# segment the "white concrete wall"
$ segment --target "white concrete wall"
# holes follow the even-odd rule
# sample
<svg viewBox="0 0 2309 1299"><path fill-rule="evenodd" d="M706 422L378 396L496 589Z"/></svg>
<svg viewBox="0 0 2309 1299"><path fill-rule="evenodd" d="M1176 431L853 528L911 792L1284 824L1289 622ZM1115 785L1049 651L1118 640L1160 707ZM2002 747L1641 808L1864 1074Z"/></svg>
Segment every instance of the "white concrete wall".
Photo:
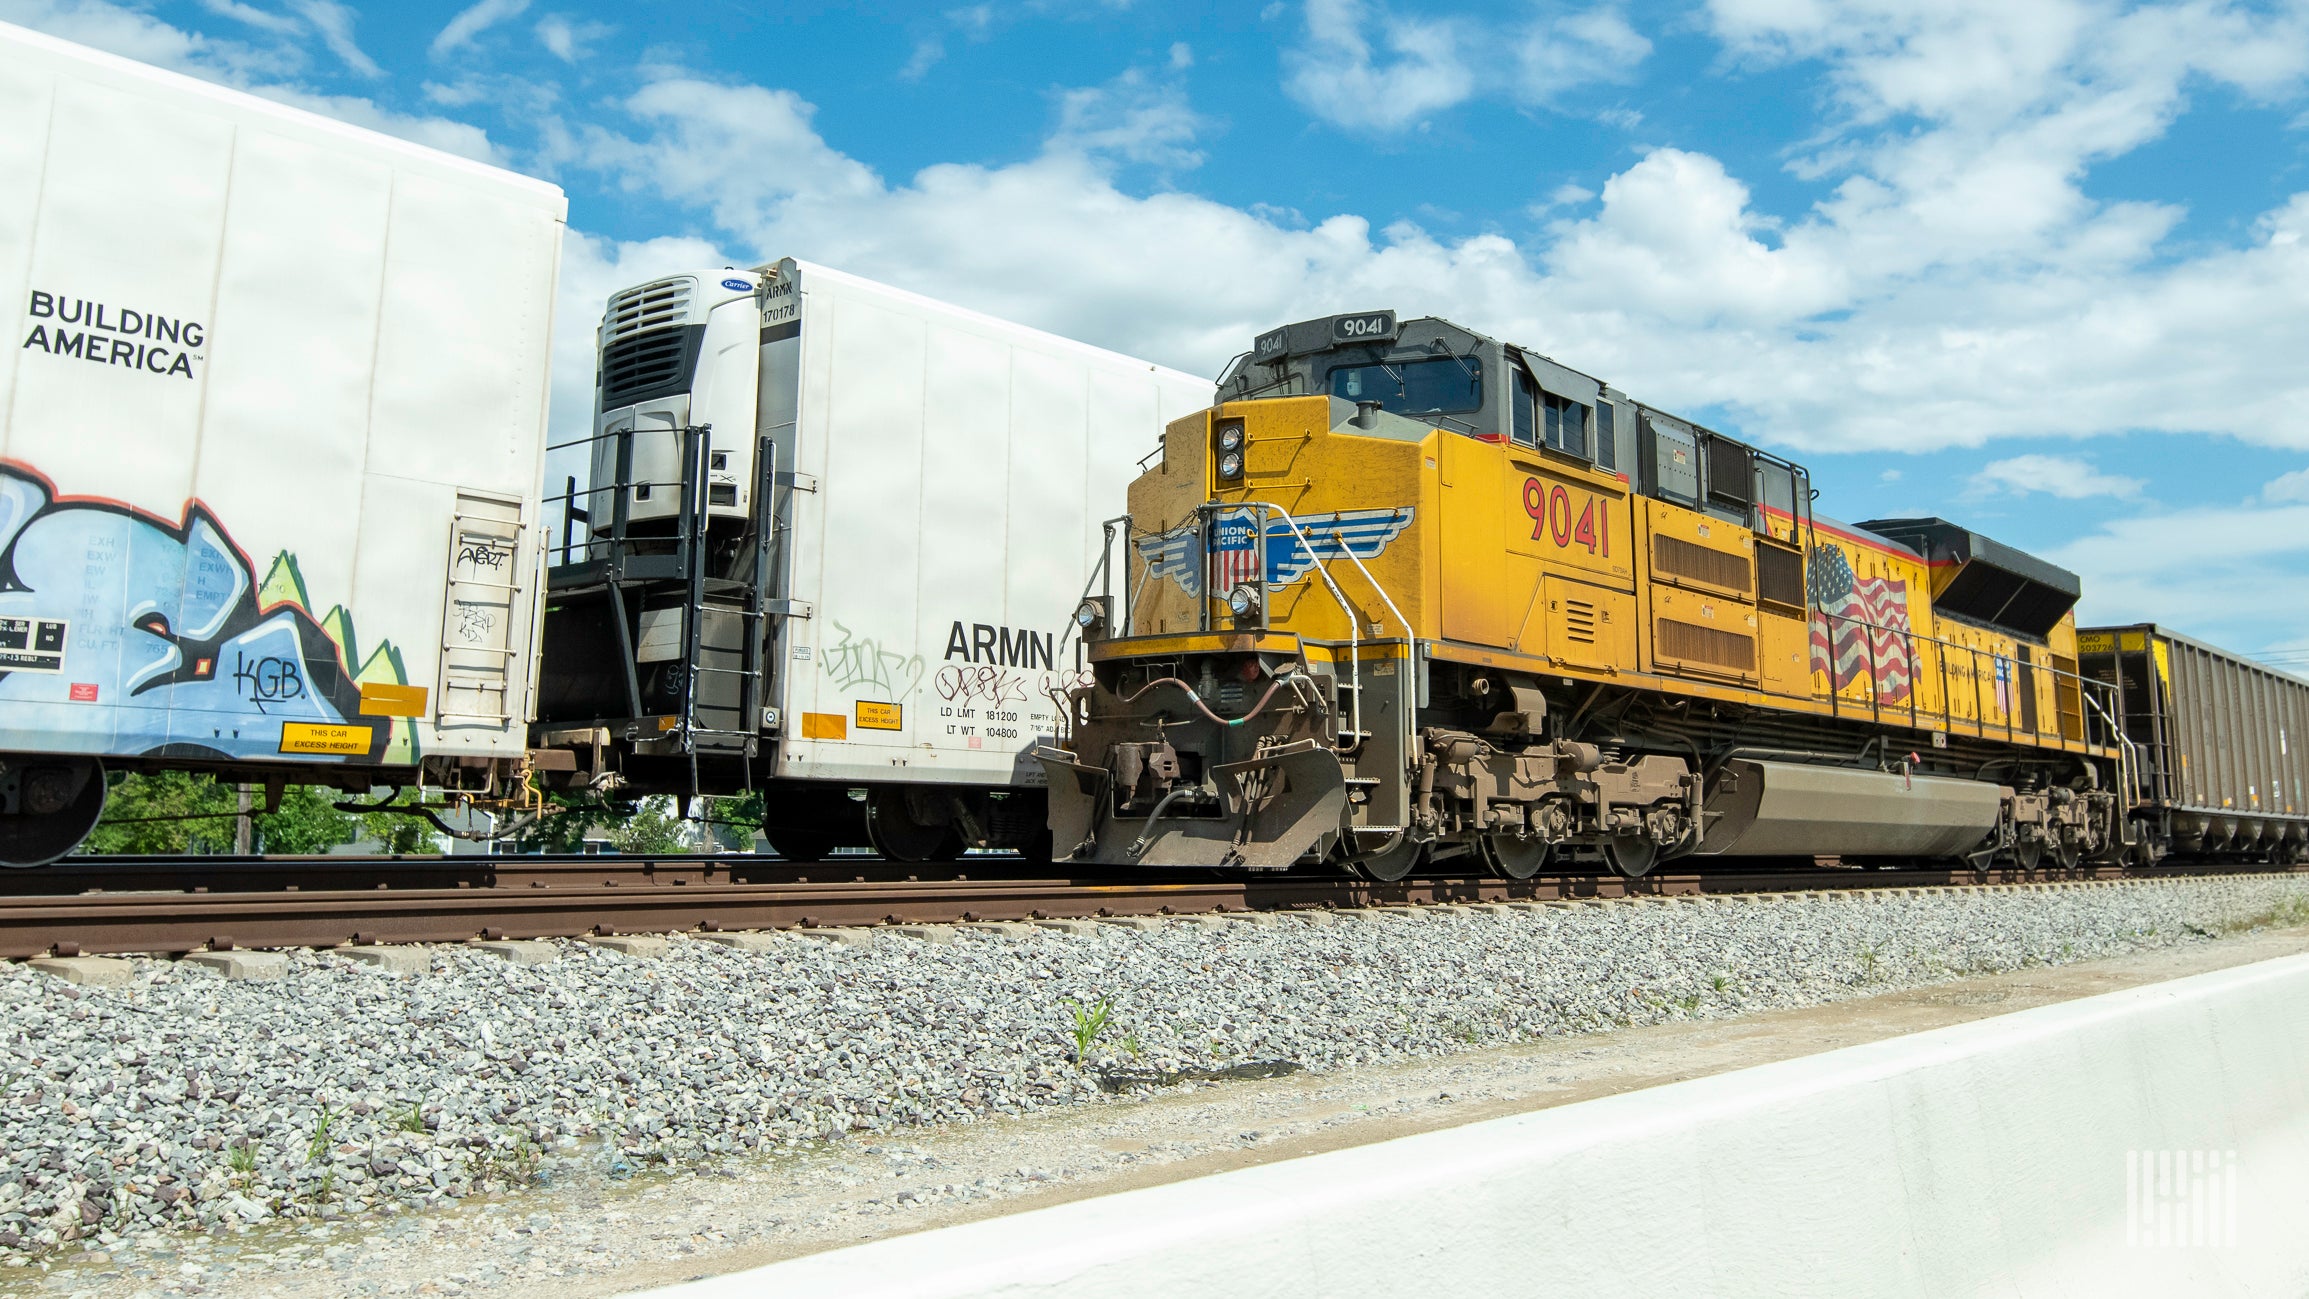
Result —
<svg viewBox="0 0 2309 1299"><path fill-rule="evenodd" d="M1594 1295L1658 1296L2309 1295L2309 957L2290 958L1579 1104L833 1251L658 1292L682 1298L1143 1296L1147 1299ZM2234 1245L2171 1247L2128 1244L2128 1151L2236 1151ZM2196 1195L2200 1228L2225 1236L2223 1210Z"/></svg>

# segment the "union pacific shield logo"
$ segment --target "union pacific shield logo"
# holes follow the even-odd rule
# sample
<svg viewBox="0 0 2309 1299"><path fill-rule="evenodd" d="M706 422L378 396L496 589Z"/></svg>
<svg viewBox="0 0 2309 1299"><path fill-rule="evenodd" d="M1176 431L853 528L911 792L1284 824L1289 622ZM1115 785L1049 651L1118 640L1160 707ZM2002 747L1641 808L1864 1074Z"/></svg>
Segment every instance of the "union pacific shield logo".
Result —
<svg viewBox="0 0 2309 1299"><path fill-rule="evenodd" d="M1259 572L1262 550L1266 582L1275 588L1303 580L1320 562L1349 557L1366 561L1376 557L1415 520L1412 506L1335 512L1290 519L1270 513L1262 537L1255 535L1254 512L1240 509L1223 513L1212 520L1213 537L1208 566L1214 590L1249 581ZM1150 579L1169 578L1190 596L1202 594L1205 562L1197 527L1191 524L1164 533L1139 539L1134 543Z"/></svg>

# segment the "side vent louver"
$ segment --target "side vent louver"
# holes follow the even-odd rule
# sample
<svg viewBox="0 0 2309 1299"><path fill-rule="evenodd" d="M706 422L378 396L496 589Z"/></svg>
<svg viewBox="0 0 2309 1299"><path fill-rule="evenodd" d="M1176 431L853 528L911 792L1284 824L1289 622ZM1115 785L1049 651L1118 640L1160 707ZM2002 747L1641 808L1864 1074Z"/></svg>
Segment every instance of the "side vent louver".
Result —
<svg viewBox="0 0 2309 1299"><path fill-rule="evenodd" d="M1589 645L1596 644L1597 616L1596 606L1590 602L1573 599L1565 599L1563 609L1565 637L1568 641Z"/></svg>
<svg viewBox="0 0 2309 1299"><path fill-rule="evenodd" d="M1744 674L1753 673L1756 668L1754 637L1673 619L1661 618L1656 621L1655 646L1659 657Z"/></svg>
<svg viewBox="0 0 2309 1299"><path fill-rule="evenodd" d="M1790 613L1801 613L1806 603L1806 585L1803 554L1793 547L1758 539L1756 551L1757 590L1759 601Z"/></svg>
<svg viewBox="0 0 2309 1299"><path fill-rule="evenodd" d="M1703 583L1743 595L1752 591L1750 563L1747 557L1710 549L1671 536L1655 535L1653 565L1657 573Z"/></svg>

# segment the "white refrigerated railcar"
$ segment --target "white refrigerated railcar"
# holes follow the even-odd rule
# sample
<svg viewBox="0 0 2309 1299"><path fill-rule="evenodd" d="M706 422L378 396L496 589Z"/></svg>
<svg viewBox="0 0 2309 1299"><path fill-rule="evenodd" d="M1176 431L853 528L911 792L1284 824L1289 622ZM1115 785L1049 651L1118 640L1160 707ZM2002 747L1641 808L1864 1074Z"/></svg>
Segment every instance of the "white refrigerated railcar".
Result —
<svg viewBox="0 0 2309 1299"><path fill-rule="evenodd" d="M76 845L101 812L105 766L203 768L240 780L326 782L349 788L416 780L487 789L525 758L534 685L541 489L552 308L566 204L555 186L0 23L0 416L0 862L45 862Z"/></svg>
<svg viewBox="0 0 2309 1299"><path fill-rule="evenodd" d="M1211 381L792 258L749 270L704 270L647 282L612 296L604 317L589 488L564 479L583 516L552 567L539 741L571 755L568 779L671 792L764 789L770 842L791 858L865 842L903 859L949 855L971 845L1035 849L1045 836L1040 769L1027 756L1052 734L1078 664L1066 632L1101 550L1101 522L1123 512L1125 486L1168 422L1210 405Z"/></svg>

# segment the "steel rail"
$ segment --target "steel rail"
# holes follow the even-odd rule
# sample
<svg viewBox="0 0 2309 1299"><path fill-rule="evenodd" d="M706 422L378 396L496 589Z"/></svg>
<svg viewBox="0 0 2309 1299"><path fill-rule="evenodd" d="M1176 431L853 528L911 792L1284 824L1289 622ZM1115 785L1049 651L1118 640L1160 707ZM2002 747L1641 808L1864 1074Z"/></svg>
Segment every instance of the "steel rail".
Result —
<svg viewBox="0 0 2309 1299"><path fill-rule="evenodd" d="M191 951L603 935L1287 910L2021 884L2309 871L2257 864L2019 870L1771 868L1624 879L1607 873L1560 873L1515 882L1479 875L1434 875L1387 883L1333 877L1148 875L1066 879L970 878L963 868L1017 870L1014 859L978 858L936 869L879 862L797 864L761 858L335 859L79 862L47 878L95 889L0 896L0 958L131 952L178 954ZM492 868L443 885L443 872L472 871L466 861ZM313 887L333 864L336 887Z"/></svg>

